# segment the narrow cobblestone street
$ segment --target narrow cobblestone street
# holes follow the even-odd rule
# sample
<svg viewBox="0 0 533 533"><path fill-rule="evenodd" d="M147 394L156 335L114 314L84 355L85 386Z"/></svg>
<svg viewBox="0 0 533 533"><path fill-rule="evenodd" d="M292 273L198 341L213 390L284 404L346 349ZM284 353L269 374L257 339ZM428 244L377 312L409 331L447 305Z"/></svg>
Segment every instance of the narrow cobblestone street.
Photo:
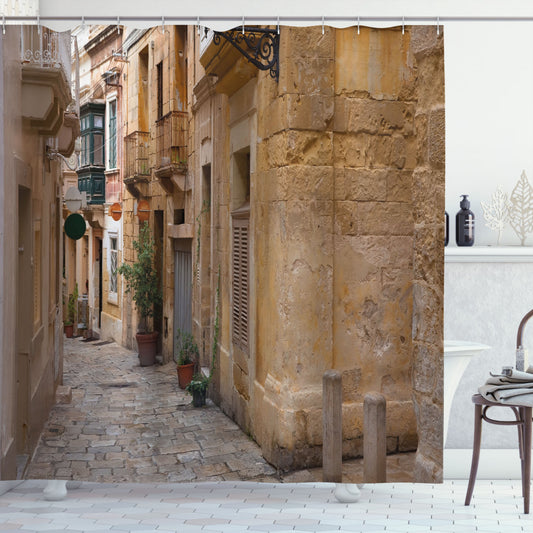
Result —
<svg viewBox="0 0 533 533"><path fill-rule="evenodd" d="M205 408L192 408L191 397L179 388L174 362L162 366L140 367L137 354L114 343L88 342L76 337L65 341L64 384L72 389L72 403L56 405L43 432L40 443L25 477L44 479L48 478L99 481L141 481L145 482L207 480L257 480L280 481L275 475L275 469L262 458L259 447L251 440L211 402Z"/></svg>
<svg viewBox="0 0 533 533"><path fill-rule="evenodd" d="M64 385L72 389L71 403L57 403L52 411L35 454L24 475L25 479L71 479L100 482L165 482L245 480L273 482L309 482L322 480L321 469L302 470L281 476L264 459L257 444L243 433L240 428L209 400L204 408L192 408L190 395L179 388L174 363L161 366L143 367L139 365L137 354L114 343L96 341L90 342L75 338L65 340ZM401 454L387 457L388 479L406 480L406 474L411 473L414 454ZM344 462L343 471L346 482L360 482L362 478L362 460Z"/></svg>

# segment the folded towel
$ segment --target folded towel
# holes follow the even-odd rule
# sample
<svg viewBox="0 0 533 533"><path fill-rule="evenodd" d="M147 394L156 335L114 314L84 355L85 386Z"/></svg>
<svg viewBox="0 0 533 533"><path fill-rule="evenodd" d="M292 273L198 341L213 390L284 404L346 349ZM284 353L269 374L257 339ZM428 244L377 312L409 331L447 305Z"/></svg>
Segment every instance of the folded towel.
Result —
<svg viewBox="0 0 533 533"><path fill-rule="evenodd" d="M491 373L491 377L486 382L483 386L479 387L478 392L487 400L504 404L510 404L533 407L533 366L531 366L525 371L518 371L510 368L506 374L495 374Z"/></svg>

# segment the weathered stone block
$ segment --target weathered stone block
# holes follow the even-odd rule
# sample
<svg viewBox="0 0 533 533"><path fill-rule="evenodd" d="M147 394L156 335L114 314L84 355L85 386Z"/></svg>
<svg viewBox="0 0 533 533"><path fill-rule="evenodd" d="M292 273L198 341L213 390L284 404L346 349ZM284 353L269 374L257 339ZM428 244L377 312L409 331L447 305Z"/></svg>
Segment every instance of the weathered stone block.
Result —
<svg viewBox="0 0 533 533"><path fill-rule="evenodd" d="M436 287L442 286L444 278L444 220L440 226L416 227L415 232L414 271L415 278Z"/></svg>
<svg viewBox="0 0 533 533"><path fill-rule="evenodd" d="M397 236L391 241L391 237L375 235L374 236L360 235L355 238L348 236L343 238L337 237L335 243L335 260L340 262L342 268L338 268L342 274L341 279L356 283L369 280L368 275L368 268L358 261L364 259L371 267L373 280L381 280L378 269L395 267L402 270L411 268L412 260L413 240L411 236ZM357 262L357 269L354 265L353 261Z"/></svg>
<svg viewBox="0 0 533 533"><path fill-rule="evenodd" d="M414 308L413 323L413 340L423 342L434 343L438 340L442 339L442 323L443 295L442 286L432 287L423 282L415 280L413 283L413 304Z"/></svg>
<svg viewBox="0 0 533 533"><path fill-rule="evenodd" d="M291 130L277 134L270 138L264 143L262 149L266 151L266 156L269 168L300 164L319 166L328 166L333 164L333 152L332 148L333 140L331 133L308 132Z"/></svg>
<svg viewBox="0 0 533 533"><path fill-rule="evenodd" d="M442 49L437 49L435 53L423 57L418 62L418 79L417 88L418 102L417 109L429 111L439 105L443 106L445 101L444 76L444 54L442 54Z"/></svg>
<svg viewBox="0 0 533 533"><path fill-rule="evenodd" d="M351 403L343 402L343 413L342 417L343 425L343 439L362 439L364 418L363 413L363 401Z"/></svg>
<svg viewBox="0 0 533 533"><path fill-rule="evenodd" d="M416 138L408 139L398 135L391 136L387 135L382 136L364 133L354 134L350 133L344 134L336 133L333 142L335 164L339 166L352 167L365 167L369 168L378 167L413 168L416 163Z"/></svg>
<svg viewBox="0 0 533 533"><path fill-rule="evenodd" d="M409 45L410 36L408 31L404 35L396 29L381 29L361 28L361 32L357 36L355 27L336 31L336 53L335 86L336 94L348 93L346 94L368 93L373 99L386 99L390 100L401 99L407 100L412 93L417 75Z"/></svg>
<svg viewBox="0 0 533 533"><path fill-rule="evenodd" d="M302 95L314 95L326 97L332 97L334 93L335 67L336 63L334 59L313 57L309 58L295 58L287 58L286 62L282 63L285 67L280 71L279 88L280 94L290 93L294 93Z"/></svg>
<svg viewBox="0 0 533 533"><path fill-rule="evenodd" d="M442 457L440 462L426 456L418 449L415 460L414 478L417 483L438 483L442 482L442 465Z"/></svg>
<svg viewBox="0 0 533 533"><path fill-rule="evenodd" d="M279 97L274 99L266 106L258 110L257 134L259 138L263 140L286 129L287 109L287 97ZM263 168L261 164L260 157L256 164L256 168Z"/></svg>
<svg viewBox="0 0 533 533"><path fill-rule="evenodd" d="M418 424L419 435L423 436L419 444L419 449L426 455L437 457L442 453L443 439L442 403L435 403L430 399L425 396L417 394L419 402L415 408L418 412L417 420Z"/></svg>
<svg viewBox="0 0 533 533"><path fill-rule="evenodd" d="M444 170L445 166L445 113L444 108L432 111L429 115L428 148L429 161L432 167L436 169L440 169Z"/></svg>
<svg viewBox="0 0 533 533"><path fill-rule="evenodd" d="M437 381L441 380L443 367L442 360L442 351L434 346L423 343L413 343L413 384L416 391L428 394L431 394L437 385Z"/></svg>
<svg viewBox="0 0 533 533"><path fill-rule="evenodd" d="M291 165L277 169L277 175L270 178L279 183L280 199L293 200L330 200L333 184L334 168L327 166Z"/></svg>
<svg viewBox="0 0 533 533"><path fill-rule="evenodd" d="M407 316L411 316L412 308L412 285L413 275L412 271L398 268L393 264L389 266L381 269L382 294L385 301L394 302L399 305L399 310ZM394 247L397 240L404 239L401 237L391 237L390 242L391 247ZM408 339L399 339L403 342L407 343L410 338Z"/></svg>
<svg viewBox="0 0 533 533"><path fill-rule="evenodd" d="M418 110L418 111L415 117L415 134L417 141L417 166L418 168L426 166L429 162L428 147L428 119L425 110Z"/></svg>
<svg viewBox="0 0 533 533"><path fill-rule="evenodd" d="M323 439L322 409L318 408L305 410L306 441L307 444L313 446L321 446Z"/></svg>
<svg viewBox="0 0 533 533"><path fill-rule="evenodd" d="M324 34L322 34L322 26L311 26L302 28L287 26L282 28L280 44L280 57L285 58L293 57L306 58L333 58L335 53L335 34L337 30L327 26L324 27Z"/></svg>
<svg viewBox="0 0 533 533"><path fill-rule="evenodd" d="M350 368L342 371L342 386L343 392L342 394L343 402L363 402L363 396L360 390L360 385L362 374L361 368Z"/></svg>
<svg viewBox="0 0 533 533"><path fill-rule="evenodd" d="M354 236L359 234L358 219L358 209L359 203L352 201L341 201L336 202L335 225L335 234L348 235Z"/></svg>
<svg viewBox="0 0 533 533"><path fill-rule="evenodd" d="M414 223L418 225L427 225L435 227L444 226L444 221L445 199L444 184L445 176L444 171L438 170L432 170L425 168L417 168L413 174L413 204L417 207L414 211ZM432 194L427 194L430 189Z"/></svg>
<svg viewBox="0 0 533 533"><path fill-rule="evenodd" d="M411 203L413 199L413 174L411 170L397 170L387 169L386 174L386 200L390 201ZM416 206L415 210L419 208Z"/></svg>
<svg viewBox="0 0 533 533"><path fill-rule="evenodd" d="M340 185L345 191L345 199L349 200L368 201L385 201L387 196L387 184L389 169L358 169L346 168L344 169L338 169L336 173L336 180L339 179Z"/></svg>
<svg viewBox="0 0 533 533"><path fill-rule="evenodd" d="M437 35L436 29L433 25L429 26L414 26L410 27L411 41L410 40L411 49L418 61L428 53L433 54L438 43L438 42L442 40L443 27L438 28L441 35Z"/></svg>
<svg viewBox="0 0 533 533"><path fill-rule="evenodd" d="M413 232L413 218L412 209L410 205L404 203L394 202L359 202L358 208L359 224L359 232L363 235L411 235Z"/></svg>
<svg viewBox="0 0 533 533"><path fill-rule="evenodd" d="M334 100L333 96L297 94L289 94L284 97L286 101L285 115L283 119L286 125L290 128L300 130L305 130L324 131L328 128L333 118L334 110Z"/></svg>
<svg viewBox="0 0 533 533"><path fill-rule="evenodd" d="M414 104L410 103L394 101L378 101L366 98L351 98L343 95L335 97L335 112L333 130L340 132L365 133L376 135L391 134L396 131L400 131L405 135L412 134L414 129Z"/></svg>

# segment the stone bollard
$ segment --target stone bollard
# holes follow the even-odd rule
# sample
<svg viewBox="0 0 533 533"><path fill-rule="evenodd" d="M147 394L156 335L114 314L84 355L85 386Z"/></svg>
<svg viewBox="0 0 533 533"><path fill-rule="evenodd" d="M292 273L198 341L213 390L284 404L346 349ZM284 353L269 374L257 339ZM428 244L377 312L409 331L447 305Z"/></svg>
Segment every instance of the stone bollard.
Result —
<svg viewBox="0 0 533 533"><path fill-rule="evenodd" d="M386 482L386 401L383 395L374 391L365 395L364 402L364 444L363 448L364 466L364 477L365 483L377 483Z"/></svg>
<svg viewBox="0 0 533 533"><path fill-rule="evenodd" d="M342 481L342 377L340 371L328 370L323 375L323 481L341 483Z"/></svg>

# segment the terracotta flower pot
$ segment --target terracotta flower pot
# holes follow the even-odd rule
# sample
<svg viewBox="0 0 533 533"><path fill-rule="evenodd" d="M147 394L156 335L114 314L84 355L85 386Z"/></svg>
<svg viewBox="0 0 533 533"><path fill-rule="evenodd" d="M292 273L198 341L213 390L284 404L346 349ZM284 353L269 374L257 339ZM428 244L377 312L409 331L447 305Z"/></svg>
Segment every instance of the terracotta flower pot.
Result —
<svg viewBox="0 0 533 533"><path fill-rule="evenodd" d="M65 323L64 328L64 332L66 337L68 338L72 338L73 336L73 324L66 325Z"/></svg>
<svg viewBox="0 0 533 533"><path fill-rule="evenodd" d="M138 346L138 354L141 366L150 366L155 363L155 359L157 348L157 341L158 333L156 332L143 334L139 333L136 334L136 338Z"/></svg>
<svg viewBox="0 0 533 533"><path fill-rule="evenodd" d="M179 365L177 367L178 381L180 389L185 389L187 385L191 382L194 374L194 363L189 363L191 364Z"/></svg>

